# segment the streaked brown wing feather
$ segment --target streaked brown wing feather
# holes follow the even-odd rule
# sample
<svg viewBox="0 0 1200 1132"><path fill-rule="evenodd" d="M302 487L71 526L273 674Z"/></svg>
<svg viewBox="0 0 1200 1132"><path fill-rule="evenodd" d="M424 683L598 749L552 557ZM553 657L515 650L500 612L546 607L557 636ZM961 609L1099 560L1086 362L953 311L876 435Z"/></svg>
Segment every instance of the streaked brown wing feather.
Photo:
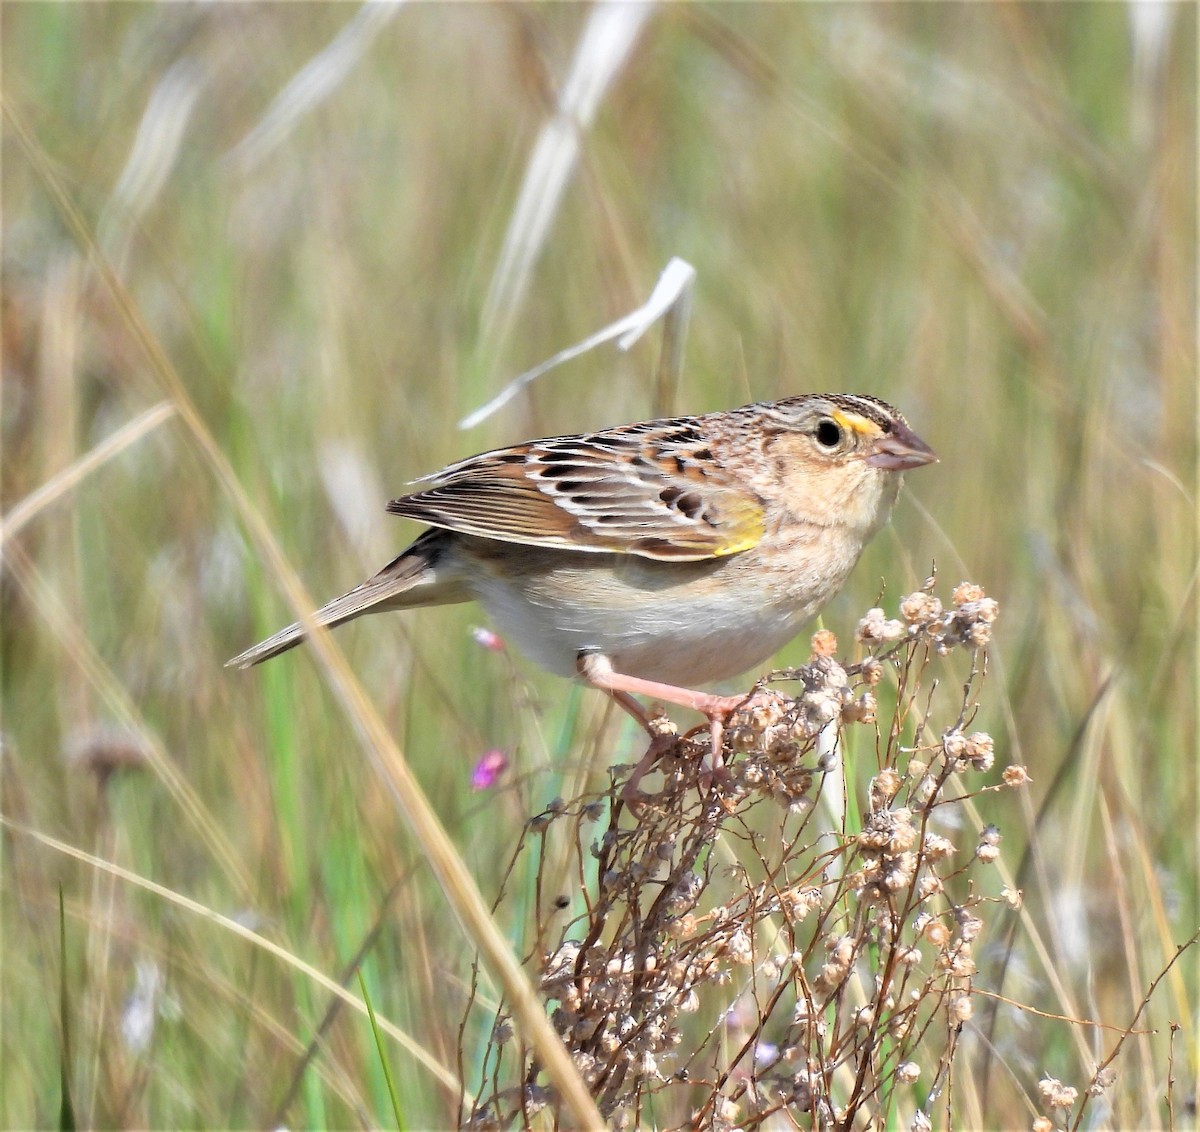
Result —
<svg viewBox="0 0 1200 1132"><path fill-rule="evenodd" d="M763 504L753 493L734 484L713 461L705 443L701 418L650 422L587 435L555 438L490 452L459 462L427 478L430 488L389 503L388 511L452 530L505 541L589 551L630 553L654 559L697 560L740 552L756 545L764 530Z"/></svg>

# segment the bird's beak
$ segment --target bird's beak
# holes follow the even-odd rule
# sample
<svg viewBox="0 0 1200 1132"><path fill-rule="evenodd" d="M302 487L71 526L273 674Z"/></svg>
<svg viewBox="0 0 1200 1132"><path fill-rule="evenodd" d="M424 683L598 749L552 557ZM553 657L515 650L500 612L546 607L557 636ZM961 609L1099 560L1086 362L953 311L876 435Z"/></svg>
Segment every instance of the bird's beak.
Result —
<svg viewBox="0 0 1200 1132"><path fill-rule="evenodd" d="M865 459L866 464L892 471L902 471L916 468L926 464L937 462L938 458L929 446L904 424L896 422L889 433L882 436L876 441Z"/></svg>

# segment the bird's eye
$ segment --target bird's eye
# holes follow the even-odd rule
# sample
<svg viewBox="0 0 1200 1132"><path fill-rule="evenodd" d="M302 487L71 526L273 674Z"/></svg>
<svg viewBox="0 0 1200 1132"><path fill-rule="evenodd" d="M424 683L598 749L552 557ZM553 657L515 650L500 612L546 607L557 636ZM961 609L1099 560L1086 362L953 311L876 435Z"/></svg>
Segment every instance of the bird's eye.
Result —
<svg viewBox="0 0 1200 1132"><path fill-rule="evenodd" d="M825 418L818 423L815 433L816 442L824 448L832 449L838 446L842 439L842 429L833 419Z"/></svg>

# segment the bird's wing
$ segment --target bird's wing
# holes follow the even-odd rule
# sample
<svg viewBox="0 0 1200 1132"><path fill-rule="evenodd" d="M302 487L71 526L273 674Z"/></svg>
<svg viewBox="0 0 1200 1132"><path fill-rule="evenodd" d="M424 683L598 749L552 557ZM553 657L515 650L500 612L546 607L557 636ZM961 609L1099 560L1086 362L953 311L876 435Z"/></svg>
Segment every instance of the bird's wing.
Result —
<svg viewBox="0 0 1200 1132"><path fill-rule="evenodd" d="M746 551L760 541L765 528L763 501L746 487L735 483L713 458L700 418L679 418L623 427L585 435L553 438L489 452L464 460L425 478L427 490L389 502L388 511L458 532L510 542L585 551L629 553L657 560L702 560Z"/></svg>

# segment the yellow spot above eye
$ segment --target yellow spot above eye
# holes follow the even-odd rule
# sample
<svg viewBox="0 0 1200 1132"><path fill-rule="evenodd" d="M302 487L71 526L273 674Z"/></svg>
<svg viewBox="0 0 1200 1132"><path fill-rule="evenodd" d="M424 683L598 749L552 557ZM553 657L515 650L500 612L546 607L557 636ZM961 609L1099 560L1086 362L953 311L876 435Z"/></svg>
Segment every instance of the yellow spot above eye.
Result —
<svg viewBox="0 0 1200 1132"><path fill-rule="evenodd" d="M863 437L872 438L882 434L882 430L878 424L870 419L859 414L835 409L830 415L835 422L845 430Z"/></svg>

